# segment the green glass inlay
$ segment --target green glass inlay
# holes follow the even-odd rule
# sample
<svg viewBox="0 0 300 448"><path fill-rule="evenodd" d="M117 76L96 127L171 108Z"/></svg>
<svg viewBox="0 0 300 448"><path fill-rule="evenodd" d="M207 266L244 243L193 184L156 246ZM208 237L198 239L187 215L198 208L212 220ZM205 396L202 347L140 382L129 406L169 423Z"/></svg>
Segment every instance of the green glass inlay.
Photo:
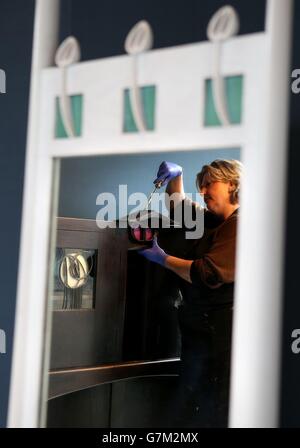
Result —
<svg viewBox="0 0 300 448"><path fill-rule="evenodd" d="M81 136L82 130L82 115L83 95L73 95L70 97L71 101L71 107L74 126L75 136ZM59 100L60 99L56 98L56 111L55 134L55 138L68 138L62 119L59 104Z"/></svg>
<svg viewBox="0 0 300 448"><path fill-rule="evenodd" d="M155 86L145 86L140 88L141 94L141 98L143 107L145 122L147 130L154 130L155 124L155 104L156 90ZM129 92L129 88L124 90L124 95L123 132L138 132L138 130L133 116Z"/></svg>
<svg viewBox="0 0 300 448"><path fill-rule="evenodd" d="M227 108L230 121L233 124L237 124L241 123L242 119L242 107L243 85L243 76L230 76L225 78L225 87L227 103ZM212 86L212 80L208 78L205 82L205 109L204 126L222 126L218 116L216 111L213 97Z"/></svg>

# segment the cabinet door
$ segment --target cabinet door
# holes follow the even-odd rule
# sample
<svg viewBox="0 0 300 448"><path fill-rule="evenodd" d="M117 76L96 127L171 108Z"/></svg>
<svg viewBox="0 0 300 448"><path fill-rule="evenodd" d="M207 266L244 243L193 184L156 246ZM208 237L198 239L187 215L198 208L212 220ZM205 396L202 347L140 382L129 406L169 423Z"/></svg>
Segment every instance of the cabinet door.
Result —
<svg viewBox="0 0 300 448"><path fill-rule="evenodd" d="M78 301L73 291L67 291L63 287L64 300L56 298L56 304L53 308L52 319L52 336L50 369L55 369L103 364L120 361L122 356L122 347L125 305L127 248L126 243L126 235L116 229L99 229L93 224L87 225L86 220L62 219L58 220L57 247L63 254L85 253L92 254L93 264L90 281L89 294L93 296ZM59 265L55 271L58 276ZM58 258L55 263L62 263Z"/></svg>

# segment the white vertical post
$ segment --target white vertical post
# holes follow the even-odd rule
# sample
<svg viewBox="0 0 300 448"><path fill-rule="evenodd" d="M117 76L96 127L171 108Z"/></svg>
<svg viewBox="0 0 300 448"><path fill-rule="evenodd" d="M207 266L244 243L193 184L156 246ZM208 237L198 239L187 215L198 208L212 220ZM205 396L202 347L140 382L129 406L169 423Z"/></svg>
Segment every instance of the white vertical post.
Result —
<svg viewBox="0 0 300 448"><path fill-rule="evenodd" d="M8 427L34 427L38 426L40 408L40 395L43 359L46 310L45 301L45 287L47 276L47 260L42 260L41 257L48 257L49 224L45 226L39 226L39 216L50 217L52 166L51 158L42 155L39 145L40 119L40 82L42 69L52 65L55 51L57 47L59 18L59 0L36 0L34 28L28 125L25 175L20 253L13 355L8 417Z"/></svg>
<svg viewBox="0 0 300 448"><path fill-rule="evenodd" d="M246 176L251 177L252 187L242 191L242 211L239 231L238 266L236 289L236 302L233 332L233 347L230 410L230 427L277 427L279 421L281 332L284 259L284 239L287 145L289 82L292 18L293 0L268 0L267 5L266 27L267 39L267 70L265 82L268 94L257 107L262 118L260 127L256 129L257 136L243 149L245 152ZM250 227L257 241L256 247L251 247L247 242L247 235L244 231L245 227ZM261 163L258 165L253 162L253 151L259 151ZM256 216L251 216L247 209L247 204L258 211Z"/></svg>

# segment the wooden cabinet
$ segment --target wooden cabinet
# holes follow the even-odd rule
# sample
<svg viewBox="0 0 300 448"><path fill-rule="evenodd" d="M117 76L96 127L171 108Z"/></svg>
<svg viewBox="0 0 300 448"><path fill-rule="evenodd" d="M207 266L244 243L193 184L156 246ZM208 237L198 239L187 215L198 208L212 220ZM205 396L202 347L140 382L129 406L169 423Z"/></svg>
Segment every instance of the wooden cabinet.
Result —
<svg viewBox="0 0 300 448"><path fill-rule="evenodd" d="M55 309L52 314L51 370L74 367L91 366L137 360L152 360L178 356L180 350L174 302L174 297L170 292L170 273L158 265L151 263L139 255L128 240L127 229L98 228L95 221L69 218L58 218L57 233L57 247L61 249L88 250L95 250L93 275L94 286L93 309Z"/></svg>
<svg viewBox="0 0 300 448"><path fill-rule="evenodd" d="M57 226L57 248L64 253L71 253L93 251L93 269L89 272L93 277L92 297L88 307L72 309L61 301L57 300L52 315L52 334L47 427L113 427L122 425L124 427L165 425L167 414L163 417L160 412L163 406L171 412L179 365L180 341L177 325L177 310L174 306L176 289L172 289L172 273L140 256L129 241L127 229L99 229L94 221L77 219L59 218ZM150 393L151 400L144 401L143 397ZM54 273L58 275L60 267L55 265ZM55 262L59 264L63 261L58 257Z"/></svg>

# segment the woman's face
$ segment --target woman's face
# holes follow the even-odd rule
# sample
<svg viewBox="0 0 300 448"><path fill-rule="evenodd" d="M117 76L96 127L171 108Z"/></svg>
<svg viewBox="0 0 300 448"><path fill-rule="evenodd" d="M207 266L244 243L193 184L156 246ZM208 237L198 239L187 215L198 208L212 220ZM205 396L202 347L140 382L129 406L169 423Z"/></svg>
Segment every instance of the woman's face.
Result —
<svg viewBox="0 0 300 448"><path fill-rule="evenodd" d="M230 199L230 195L233 186L231 182L214 181L210 182L206 182L205 185L200 188L200 192L203 196L207 207L210 211L218 215L224 215L227 208L231 205Z"/></svg>

